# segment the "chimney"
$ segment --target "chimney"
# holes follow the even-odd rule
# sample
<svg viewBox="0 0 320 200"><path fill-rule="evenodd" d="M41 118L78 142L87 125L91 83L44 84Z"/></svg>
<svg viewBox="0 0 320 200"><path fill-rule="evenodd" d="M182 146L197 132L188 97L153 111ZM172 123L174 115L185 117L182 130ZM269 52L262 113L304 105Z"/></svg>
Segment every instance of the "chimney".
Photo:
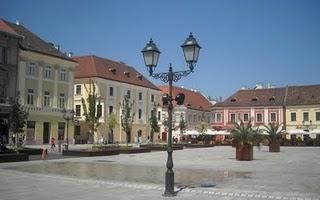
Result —
<svg viewBox="0 0 320 200"><path fill-rule="evenodd" d="M73 58L73 52L66 52L66 55L71 58L72 56Z"/></svg>
<svg viewBox="0 0 320 200"><path fill-rule="evenodd" d="M60 45L54 45L54 46L59 52L60 48Z"/></svg>

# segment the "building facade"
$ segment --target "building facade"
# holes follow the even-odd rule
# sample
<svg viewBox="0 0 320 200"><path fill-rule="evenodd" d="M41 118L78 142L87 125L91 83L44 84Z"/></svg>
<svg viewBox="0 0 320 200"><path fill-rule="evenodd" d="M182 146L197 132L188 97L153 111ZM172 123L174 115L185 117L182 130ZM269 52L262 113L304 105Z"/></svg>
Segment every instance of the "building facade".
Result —
<svg viewBox="0 0 320 200"><path fill-rule="evenodd" d="M63 118L62 109L73 109L73 91L74 69L77 62L60 52L59 49L52 44L46 42L19 23L15 24L4 21L11 31L24 38L19 43L18 79L17 90L20 94L20 102L29 113L25 134L26 138L26 144L48 144L51 137L61 140L67 140L66 135L66 122ZM70 133L69 142L72 143L73 127L70 125L68 132Z"/></svg>
<svg viewBox="0 0 320 200"><path fill-rule="evenodd" d="M233 128L233 124L238 122L241 120L245 123L251 122L254 126L258 126L269 125L269 123L278 123L280 124L285 122L285 115L284 104L285 98L286 88L265 88L263 89L242 89L238 91L224 101L216 103L213 107L213 114L212 127L216 130L229 130Z"/></svg>
<svg viewBox="0 0 320 200"><path fill-rule="evenodd" d="M187 130L194 130L200 123L204 123L209 129L211 122L211 107L213 104L203 95L199 91L186 89L185 88L173 86L172 89L173 98L175 98L178 93L182 93L186 96L183 105L177 105L174 101L173 115L172 120L173 118L173 132L180 133L179 124L182 118L186 122L187 126ZM168 129L166 125L167 124L168 112L166 106L161 107L163 108L158 108L158 121L162 124L161 129L161 140L163 141L167 140L167 135ZM168 94L169 90L169 86L159 86L163 94Z"/></svg>
<svg viewBox="0 0 320 200"><path fill-rule="evenodd" d="M307 135L312 138L316 138L318 134L320 137L320 85L309 85L305 86L289 86L288 88L286 100L285 104L286 106L286 129L289 134L288 139L292 137L304 139L305 136Z"/></svg>
<svg viewBox="0 0 320 200"><path fill-rule="evenodd" d="M124 143L126 140L126 135L121 126L121 103L126 95L130 97L130 101L133 102L133 111L135 114L131 134L131 142L136 142L137 138L141 137L142 141L146 141L150 133L150 129L149 120L153 111L160 102L161 92L157 87L132 67L122 63L95 56L83 56L74 58L79 64L76 68L75 74L74 95L74 108L79 123L76 127L75 136L76 143L85 143L91 140L90 138L89 129L85 122L85 118L83 115L84 110L81 101L82 98L86 99L88 95L87 90L91 81L95 84L96 90L101 106L102 114L99 120L101 124L96 133L95 140L103 141L113 143ZM111 136L106 122L111 113L115 114L118 123L113 131Z"/></svg>
<svg viewBox="0 0 320 200"><path fill-rule="evenodd" d="M10 30L10 27L6 24L4 20L0 19L0 141L3 141L5 143L10 143L9 132L9 118L11 111L10 103L10 99L15 99L17 95L17 86L18 66L19 42L22 38L21 36Z"/></svg>

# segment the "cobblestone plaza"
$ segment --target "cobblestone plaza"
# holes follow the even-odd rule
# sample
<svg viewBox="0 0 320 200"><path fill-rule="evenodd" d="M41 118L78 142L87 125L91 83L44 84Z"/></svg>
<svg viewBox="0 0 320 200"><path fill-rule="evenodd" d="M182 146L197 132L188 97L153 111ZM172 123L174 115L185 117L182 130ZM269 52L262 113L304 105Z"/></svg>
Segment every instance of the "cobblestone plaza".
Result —
<svg viewBox="0 0 320 200"><path fill-rule="evenodd" d="M320 199L320 148L312 147L282 147L280 153L269 153L266 147L254 150L254 161L235 161L235 149L231 147L214 147L213 148L187 149L174 151L175 190L179 192L174 199L297 199ZM164 188L164 181L166 152L153 152L140 154L123 154L114 156L81 158L69 158L44 161L40 160L16 163L0 163L0 188L1 200L18 199L95 199L99 198L112 199L161 199Z"/></svg>

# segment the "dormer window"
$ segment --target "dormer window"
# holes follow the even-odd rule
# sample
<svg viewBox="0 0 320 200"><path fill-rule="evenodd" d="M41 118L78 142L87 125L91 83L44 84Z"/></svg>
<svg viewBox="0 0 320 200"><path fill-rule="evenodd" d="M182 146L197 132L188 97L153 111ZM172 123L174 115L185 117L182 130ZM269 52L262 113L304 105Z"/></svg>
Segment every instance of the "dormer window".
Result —
<svg viewBox="0 0 320 200"><path fill-rule="evenodd" d="M116 73L116 69L114 68L109 68L109 71L113 73L114 75Z"/></svg>
<svg viewBox="0 0 320 200"><path fill-rule="evenodd" d="M233 102L236 102L236 98L233 98L229 101Z"/></svg>
<svg viewBox="0 0 320 200"><path fill-rule="evenodd" d="M190 107L192 105L188 103L187 106Z"/></svg>
<svg viewBox="0 0 320 200"><path fill-rule="evenodd" d="M258 98L257 97L253 97L252 100L253 101L258 101Z"/></svg>
<svg viewBox="0 0 320 200"><path fill-rule="evenodd" d="M142 75L138 74L137 75L136 77L140 80L142 80Z"/></svg>
<svg viewBox="0 0 320 200"><path fill-rule="evenodd" d="M275 97L273 96L269 98L269 101L275 101Z"/></svg>
<svg viewBox="0 0 320 200"><path fill-rule="evenodd" d="M130 76L130 72L129 71L125 71L124 73L128 78Z"/></svg>

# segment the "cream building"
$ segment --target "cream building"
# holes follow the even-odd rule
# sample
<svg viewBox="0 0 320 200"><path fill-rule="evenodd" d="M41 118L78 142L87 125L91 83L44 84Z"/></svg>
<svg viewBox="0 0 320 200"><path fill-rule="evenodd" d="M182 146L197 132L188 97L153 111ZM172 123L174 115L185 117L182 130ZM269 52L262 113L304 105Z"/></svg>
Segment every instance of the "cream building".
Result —
<svg viewBox="0 0 320 200"><path fill-rule="evenodd" d="M74 69L77 64L77 62L60 52L58 47L46 42L20 24L15 24L6 22L10 30L23 37L19 44L20 46L18 68L18 84L17 89L20 94L20 101L29 112L26 130L26 144L49 144L51 136L60 140L66 140L66 122L63 118L62 109L73 109L73 93ZM69 142L73 143L73 126L69 126Z"/></svg>
<svg viewBox="0 0 320 200"><path fill-rule="evenodd" d="M89 56L73 57L80 64L76 68L75 72L74 97L74 109L77 117L80 123L75 126L75 139L76 143L84 143L91 142L92 139L88 132L89 130L85 122L85 118L83 115L83 109L81 101L81 98L87 99L86 88L89 88L90 81L93 81L96 87L96 92L100 100L100 104L102 107L102 115L99 121L101 124L98 129L95 139L96 142L101 142L102 137L104 142L120 143L124 143L126 139L126 133L120 128L121 103L125 95L129 95L131 101L134 101L133 107L133 111L135 114L131 135L131 142L135 142L135 139L141 136L143 141L146 141L150 133L149 119L151 116L151 112L160 101L161 91L153 84L132 67L122 63L99 57L91 55L93 56ZM117 119L118 124L111 135L110 135L106 122L111 113L114 113Z"/></svg>
<svg viewBox="0 0 320 200"><path fill-rule="evenodd" d="M288 139L291 137L299 137L303 139L307 135L312 138L320 137L320 85L308 85L304 86L290 86L287 88L286 103L286 129L289 134Z"/></svg>
<svg viewBox="0 0 320 200"><path fill-rule="evenodd" d="M201 123L205 123L207 129L210 129L211 121L211 107L212 105L210 101L198 91L194 90L190 90L185 88L173 86L172 89L173 99L178 93L182 93L186 96L183 105L176 105L174 101L173 116L172 115L173 122L173 136L178 137L180 133L179 124L182 118L183 118L187 125L187 130L193 130ZM158 121L164 126L161 126L161 132L160 139L166 142L167 138L168 127L166 126L166 122L168 117L168 113L167 109L164 105L162 108L158 108ZM169 92L169 86L159 86L163 93L164 94Z"/></svg>

